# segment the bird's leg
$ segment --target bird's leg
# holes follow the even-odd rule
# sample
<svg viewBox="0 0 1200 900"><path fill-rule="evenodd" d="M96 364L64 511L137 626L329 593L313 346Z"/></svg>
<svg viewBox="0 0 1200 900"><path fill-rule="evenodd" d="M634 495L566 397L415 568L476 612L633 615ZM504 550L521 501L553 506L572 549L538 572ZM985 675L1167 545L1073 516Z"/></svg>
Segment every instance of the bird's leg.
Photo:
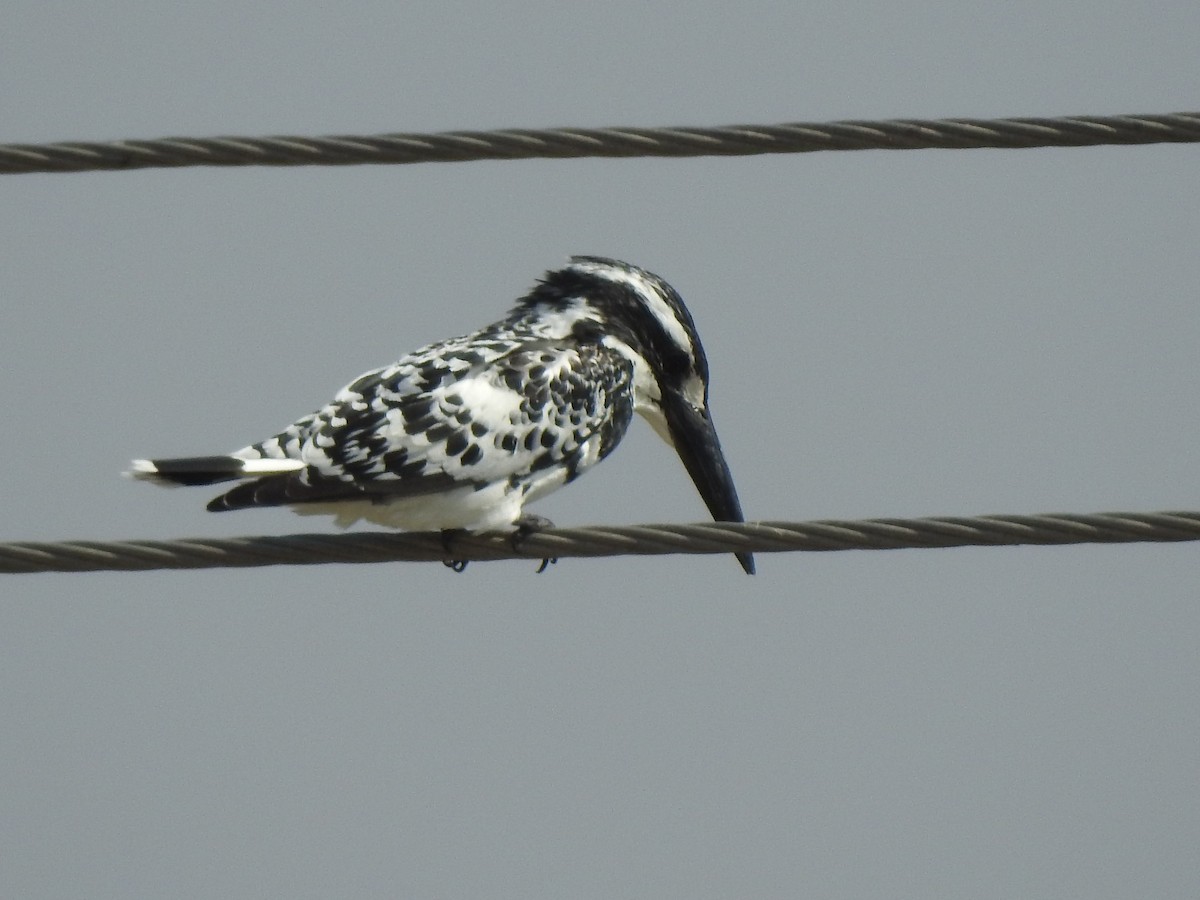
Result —
<svg viewBox="0 0 1200 900"><path fill-rule="evenodd" d="M546 517L525 513L515 523L515 528L511 540L511 545L515 553L520 551L520 546L529 535L541 530L554 527L554 523ZM541 574L552 564L557 564L557 558L543 558L535 574Z"/></svg>
<svg viewBox="0 0 1200 900"><path fill-rule="evenodd" d="M463 533L463 529L443 529L441 532L441 537L443 548L448 557L452 554L452 544L454 537L459 534ZM462 573L468 565L468 561L450 558L443 561L444 565L456 573Z"/></svg>

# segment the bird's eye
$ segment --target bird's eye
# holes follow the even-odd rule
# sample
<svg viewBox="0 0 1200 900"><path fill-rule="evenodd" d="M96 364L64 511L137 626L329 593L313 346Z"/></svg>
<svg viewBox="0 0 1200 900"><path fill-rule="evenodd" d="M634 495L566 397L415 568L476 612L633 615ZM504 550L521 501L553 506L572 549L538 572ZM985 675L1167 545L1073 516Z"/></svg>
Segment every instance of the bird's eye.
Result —
<svg viewBox="0 0 1200 900"><path fill-rule="evenodd" d="M687 373L690 368L690 361L687 355L681 352L669 352L664 355L663 362L663 369L667 374L675 376L681 376Z"/></svg>

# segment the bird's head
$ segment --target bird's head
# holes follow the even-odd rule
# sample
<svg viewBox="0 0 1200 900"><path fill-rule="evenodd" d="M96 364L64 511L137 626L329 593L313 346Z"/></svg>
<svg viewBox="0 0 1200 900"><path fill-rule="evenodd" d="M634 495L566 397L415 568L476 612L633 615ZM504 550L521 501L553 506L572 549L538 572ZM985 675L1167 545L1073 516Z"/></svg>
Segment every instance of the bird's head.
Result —
<svg viewBox="0 0 1200 900"><path fill-rule="evenodd" d="M575 334L591 338L628 359L634 367L634 407L654 428L658 434L676 450L715 521L744 522L739 499L708 408L709 371L706 356L692 318L680 295L662 278L644 269L616 260L591 256L574 256L565 268L549 272L525 302L530 306L557 311L571 320ZM738 560L749 574L755 570L752 555L738 553Z"/></svg>

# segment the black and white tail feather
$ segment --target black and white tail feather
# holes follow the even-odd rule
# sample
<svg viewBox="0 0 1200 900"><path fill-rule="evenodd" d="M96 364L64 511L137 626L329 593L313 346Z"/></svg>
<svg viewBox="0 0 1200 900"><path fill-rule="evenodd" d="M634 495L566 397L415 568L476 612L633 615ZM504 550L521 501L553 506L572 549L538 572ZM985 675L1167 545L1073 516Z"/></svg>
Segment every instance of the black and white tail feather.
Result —
<svg viewBox="0 0 1200 900"><path fill-rule="evenodd" d="M286 505L303 514L332 514L343 527L361 519L404 530L508 530L526 523L525 505L574 480L617 447L636 411L676 450L715 520L743 522L739 500L708 410L708 365L693 320L678 293L657 275L626 263L599 257L575 256L566 267L547 273L504 319L473 333L427 346L386 367L367 372L339 392L332 402L268 439L227 455L132 461L129 476L166 485L238 484L209 503L210 511ZM751 554L739 552L738 558L747 573L755 571Z"/></svg>

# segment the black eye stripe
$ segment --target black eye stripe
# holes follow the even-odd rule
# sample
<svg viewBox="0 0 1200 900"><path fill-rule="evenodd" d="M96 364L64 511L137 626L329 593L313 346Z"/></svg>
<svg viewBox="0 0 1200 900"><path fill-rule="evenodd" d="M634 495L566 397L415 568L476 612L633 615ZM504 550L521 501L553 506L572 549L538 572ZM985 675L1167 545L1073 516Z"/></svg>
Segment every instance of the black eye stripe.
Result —
<svg viewBox="0 0 1200 900"><path fill-rule="evenodd" d="M706 382L708 375L707 363L691 316L679 294L658 276L617 261L598 257L573 257L573 263L584 264L549 273L523 302L528 307L544 305L552 309L564 309L571 304L583 302L600 313L600 320L576 325L572 336L579 340L594 340L606 332L620 338L646 357L652 367L673 380L682 381L693 374ZM637 278L627 279L589 271L585 265L608 267L620 272L634 274Z"/></svg>

